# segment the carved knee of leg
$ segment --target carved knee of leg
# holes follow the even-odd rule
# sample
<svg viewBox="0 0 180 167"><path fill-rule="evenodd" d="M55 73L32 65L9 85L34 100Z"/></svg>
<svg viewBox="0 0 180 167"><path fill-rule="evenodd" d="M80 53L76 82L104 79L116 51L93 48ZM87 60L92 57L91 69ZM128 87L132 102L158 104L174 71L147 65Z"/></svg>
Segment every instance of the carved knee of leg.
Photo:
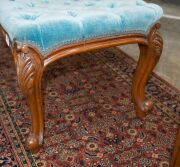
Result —
<svg viewBox="0 0 180 167"><path fill-rule="evenodd" d="M16 59L16 63L18 78L19 84L21 89L26 97L27 97L28 103L30 107L32 119L32 131L28 138L27 137L27 142L26 142L29 149L33 150L33 151L38 149L42 144L43 140L43 136L44 116L42 103L41 90L41 81L43 70L43 64L41 59L41 55L40 55L32 49L27 47L28 46L23 46L17 51L17 55L15 55Z"/></svg>

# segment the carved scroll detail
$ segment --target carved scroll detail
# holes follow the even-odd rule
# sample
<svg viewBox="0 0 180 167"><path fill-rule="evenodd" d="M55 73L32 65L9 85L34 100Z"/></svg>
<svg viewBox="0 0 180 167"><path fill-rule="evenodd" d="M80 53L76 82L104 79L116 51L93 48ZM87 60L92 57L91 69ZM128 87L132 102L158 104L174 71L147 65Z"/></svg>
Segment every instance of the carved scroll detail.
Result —
<svg viewBox="0 0 180 167"><path fill-rule="evenodd" d="M155 56L158 61L162 53L163 47L163 40L158 30L160 27L160 26L158 23L154 28L150 34L149 41L151 45L152 48L151 48L153 51L153 56Z"/></svg>
<svg viewBox="0 0 180 167"><path fill-rule="evenodd" d="M154 36L153 42L154 54L155 56L160 57L161 53L162 55L163 41L161 37L159 32L157 30Z"/></svg>
<svg viewBox="0 0 180 167"><path fill-rule="evenodd" d="M17 58L17 71L19 84L22 90L25 94L30 93L32 93L33 89L34 79L36 70L35 72L35 66L31 57L27 52L27 54L25 53L20 53Z"/></svg>

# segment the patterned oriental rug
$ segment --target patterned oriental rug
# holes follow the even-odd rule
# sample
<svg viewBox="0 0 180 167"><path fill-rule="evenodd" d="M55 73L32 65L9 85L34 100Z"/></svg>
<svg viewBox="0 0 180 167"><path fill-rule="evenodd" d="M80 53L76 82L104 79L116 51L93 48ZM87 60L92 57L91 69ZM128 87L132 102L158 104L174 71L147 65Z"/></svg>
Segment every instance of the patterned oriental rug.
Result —
<svg viewBox="0 0 180 167"><path fill-rule="evenodd" d="M0 141L0 166L7 167L101 167L168 167L168 162L171 156L180 117L180 92L153 74L148 84L146 93L149 98L152 98L155 104L152 112L143 120L136 118L133 104L131 101L131 84L136 62L130 58L124 53L117 48L113 48L95 51L63 59L49 67L45 73L43 81L43 91L45 103L45 125L44 146L38 154L33 154L25 148L25 137L29 134L31 122L29 109L23 96L18 86L14 63L9 50L2 39L0 39Z"/></svg>

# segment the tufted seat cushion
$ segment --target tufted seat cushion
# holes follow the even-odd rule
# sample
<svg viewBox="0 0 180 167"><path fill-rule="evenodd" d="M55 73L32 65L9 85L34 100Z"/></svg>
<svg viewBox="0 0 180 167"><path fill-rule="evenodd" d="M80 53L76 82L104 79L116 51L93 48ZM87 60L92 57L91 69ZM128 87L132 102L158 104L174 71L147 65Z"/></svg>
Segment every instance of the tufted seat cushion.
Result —
<svg viewBox="0 0 180 167"><path fill-rule="evenodd" d="M42 53L46 53L59 46L84 40L128 33L141 33L146 34L151 26L158 20L159 20L163 13L161 8L154 4L149 4L141 0L0 0L0 24L6 31L9 34L10 40L15 40L24 43L29 43L39 48Z"/></svg>

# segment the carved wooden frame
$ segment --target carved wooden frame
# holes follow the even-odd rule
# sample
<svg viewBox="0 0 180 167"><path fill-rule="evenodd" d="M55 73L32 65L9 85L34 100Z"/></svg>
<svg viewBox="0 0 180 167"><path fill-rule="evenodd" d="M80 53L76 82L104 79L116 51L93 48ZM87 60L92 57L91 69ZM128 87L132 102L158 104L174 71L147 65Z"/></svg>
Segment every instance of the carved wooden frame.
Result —
<svg viewBox="0 0 180 167"><path fill-rule="evenodd" d="M127 44L139 44L140 51L140 55L136 71L134 76L132 88L132 99L135 105L136 113L139 118L143 118L146 114L152 107L152 102L145 100L145 86L147 82L149 76L153 69L157 63L161 55L163 46L163 41L158 31L160 27L159 22L152 27L147 36L139 33L133 34L126 34L117 36L107 37L99 39L88 40L85 42L81 42L74 44L70 44L59 48L44 56L42 56L38 49L30 45L22 45L14 42L11 46L12 51L17 70L19 85L24 94L27 98L31 110L32 120L32 129L31 133L27 139L27 144L28 148L34 152L37 152L43 143L44 116L43 104L42 100L41 91L41 81L43 73L47 66L53 62L62 58L72 55L96 49L109 47ZM7 35L5 31L1 28L4 35Z"/></svg>

